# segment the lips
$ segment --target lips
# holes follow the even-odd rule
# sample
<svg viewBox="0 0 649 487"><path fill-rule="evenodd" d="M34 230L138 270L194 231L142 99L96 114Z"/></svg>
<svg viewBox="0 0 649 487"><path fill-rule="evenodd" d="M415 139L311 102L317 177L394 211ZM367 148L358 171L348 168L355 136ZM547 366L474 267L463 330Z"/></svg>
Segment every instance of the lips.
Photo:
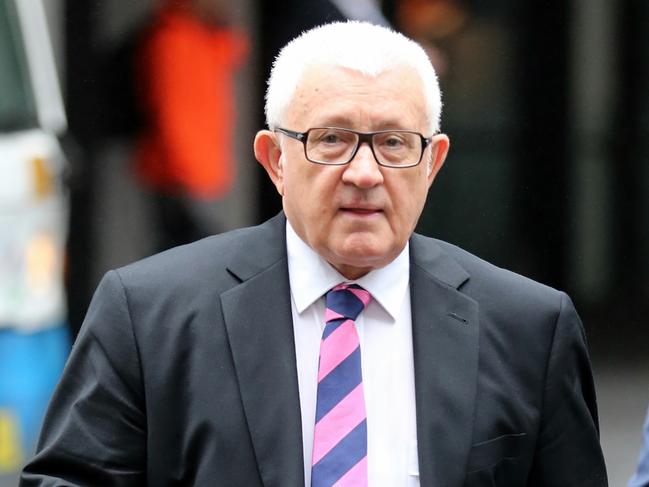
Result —
<svg viewBox="0 0 649 487"><path fill-rule="evenodd" d="M381 198L370 198L368 194L366 198L365 196L353 194L355 195L347 195L350 197L340 198L338 205L339 211L345 214L356 216L370 216L380 214L384 212L384 206L381 201Z"/></svg>
<svg viewBox="0 0 649 487"><path fill-rule="evenodd" d="M370 215L382 212L382 210L378 208L355 207L354 207L341 207L341 211L348 213L359 215Z"/></svg>

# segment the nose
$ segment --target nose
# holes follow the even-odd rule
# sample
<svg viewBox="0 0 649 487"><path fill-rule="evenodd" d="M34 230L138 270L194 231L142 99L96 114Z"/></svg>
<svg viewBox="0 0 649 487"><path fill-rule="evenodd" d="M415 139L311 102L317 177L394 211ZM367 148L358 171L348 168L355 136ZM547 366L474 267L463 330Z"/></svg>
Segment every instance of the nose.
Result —
<svg viewBox="0 0 649 487"><path fill-rule="evenodd" d="M352 184L360 188L370 188L383 183L383 173L373 154L371 147L366 143L362 143L354 157L351 161L345 168L342 179L344 183Z"/></svg>

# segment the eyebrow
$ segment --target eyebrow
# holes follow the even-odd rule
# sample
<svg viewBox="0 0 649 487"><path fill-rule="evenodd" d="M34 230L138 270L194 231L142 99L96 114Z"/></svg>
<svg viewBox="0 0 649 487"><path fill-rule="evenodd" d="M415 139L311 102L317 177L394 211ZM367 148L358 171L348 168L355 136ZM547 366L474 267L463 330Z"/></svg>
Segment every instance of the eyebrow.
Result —
<svg viewBox="0 0 649 487"><path fill-rule="evenodd" d="M350 118L346 116L335 116L325 117L312 126L327 127L333 127L355 129L357 128ZM413 130L415 127L406 126L394 119L387 119L372 124L371 129L372 131L391 130Z"/></svg>

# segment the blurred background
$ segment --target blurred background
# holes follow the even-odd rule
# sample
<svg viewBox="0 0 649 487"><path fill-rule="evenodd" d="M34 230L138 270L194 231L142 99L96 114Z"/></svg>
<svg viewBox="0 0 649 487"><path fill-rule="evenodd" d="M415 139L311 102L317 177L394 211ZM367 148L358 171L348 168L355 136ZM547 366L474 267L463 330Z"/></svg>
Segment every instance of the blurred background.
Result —
<svg viewBox="0 0 649 487"><path fill-rule="evenodd" d="M583 319L589 340L599 398L601 434L612 486L625 485L635 466L649 394L649 94L649 3L644 0L554 0L515 2L500 0L237 0L142 0L138 1L0 0L0 271L0 487L15 485L19 468L31 454L44 409L99 279L107 270L199 236L260 222L280 210L280 201L252 153L253 134L263 126L263 94L272 59L282 45L302 31L326 21L356 18L392 26L424 44L438 71L444 97L443 130L453 142L447 163L433 186L418 230L455 243L494 263L570 293Z"/></svg>

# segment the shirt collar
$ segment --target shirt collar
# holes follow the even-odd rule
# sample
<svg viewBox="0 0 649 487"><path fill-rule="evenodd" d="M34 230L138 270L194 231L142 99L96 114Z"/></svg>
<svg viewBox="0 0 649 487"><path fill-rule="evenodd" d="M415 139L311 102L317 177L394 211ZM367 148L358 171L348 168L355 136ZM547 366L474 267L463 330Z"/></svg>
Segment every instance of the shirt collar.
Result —
<svg viewBox="0 0 649 487"><path fill-rule="evenodd" d="M289 276L291 291L298 313L302 312L326 293L329 289L342 282L355 282L371 293L374 300L395 320L400 310L409 282L409 244L408 242L400 254L386 266L374 270L354 281L349 281L300 238L287 220L286 227L286 236Z"/></svg>

